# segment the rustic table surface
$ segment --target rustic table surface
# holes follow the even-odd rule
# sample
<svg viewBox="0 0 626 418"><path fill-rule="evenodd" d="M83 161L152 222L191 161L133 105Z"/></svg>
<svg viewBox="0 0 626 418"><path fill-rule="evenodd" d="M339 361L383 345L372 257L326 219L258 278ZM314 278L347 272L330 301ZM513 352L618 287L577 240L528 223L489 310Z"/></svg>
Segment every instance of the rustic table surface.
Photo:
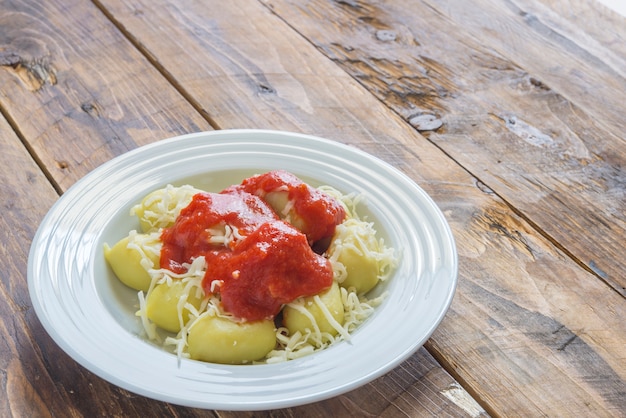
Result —
<svg viewBox="0 0 626 418"><path fill-rule="evenodd" d="M202 1L182 0L0 0L0 316L0 416L220 416L520 416L583 417L626 416L626 18L593 0L312 0ZM27 260L32 239L46 212L71 185L101 164L135 147L186 133L235 128L262 128L307 133L352 145L396 166L428 192L448 219L460 256L458 289L446 317L425 345L393 371L354 391L316 403L275 411L237 412L194 409L145 398L111 384L86 370L61 350L46 333L33 310L27 287Z"/></svg>

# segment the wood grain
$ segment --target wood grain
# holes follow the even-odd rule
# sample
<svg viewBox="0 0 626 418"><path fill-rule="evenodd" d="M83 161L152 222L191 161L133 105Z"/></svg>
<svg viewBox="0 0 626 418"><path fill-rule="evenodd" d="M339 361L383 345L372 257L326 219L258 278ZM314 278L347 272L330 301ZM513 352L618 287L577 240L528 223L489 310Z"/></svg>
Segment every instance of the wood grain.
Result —
<svg viewBox="0 0 626 418"><path fill-rule="evenodd" d="M45 8L37 1L3 1L0 5L0 104L5 110L5 114L49 170L58 190L64 190L93 168L117 155L141 145L161 139L193 131L210 130L210 125L143 56L115 28L96 7L89 3L74 0L46 2Z"/></svg>
<svg viewBox="0 0 626 418"><path fill-rule="evenodd" d="M152 401L125 391L108 383L79 366L54 343L42 327L33 310L28 293L26 274L29 247L38 226L48 209L59 198L56 192L4 118L0 118L0 135L3 139L0 150L0 188L2 216L0 220L0 298L4 301L0 305L0 412L2 417L71 417L100 416L105 412L110 417L136 416L193 416L194 410ZM197 416L207 416L205 411L196 411Z"/></svg>
<svg viewBox="0 0 626 418"><path fill-rule="evenodd" d="M380 93L397 90L396 101L413 100L413 112L442 101L440 97L456 97L457 91L436 82L452 78L453 71L424 57L421 72L414 71L413 62L373 58L365 63L358 53L378 35L383 43L377 53L403 51L403 45L385 43L392 37L383 23L388 14L363 2L308 2L303 6L281 2L267 3L267 10L252 2L232 2L210 10L189 2L146 2L138 0L122 5L113 1L101 1L103 8L152 56L158 61L205 110L221 128L256 127L298 130L330 137L366 150L394 164L423 186L443 209L454 230L460 252L461 270L459 292L447 317L426 346L476 396L487 410L497 415L598 416L618 415L623 411L626 370L622 353L626 330L620 318L626 311L623 297L578 264L508 206L482 178L468 174L474 166L459 158L454 160L421 136L405 120L413 119L395 108L395 114L363 90L360 77L349 77L330 62L320 61L320 50L333 59L335 49L356 57L336 60L346 70L359 69L367 89L391 105ZM524 77L523 71L493 51L481 51L489 64L483 71L518 75L536 95L544 91L541 84ZM490 122L512 145L519 142L496 116ZM501 84L478 86L488 90L511 89L505 76ZM458 77L459 97L472 85ZM479 147L472 159L489 158L489 151ZM397 33L410 44L415 38L402 36L410 32L406 26ZM198 89L198 72L211 74ZM407 86L425 86L425 93L413 93ZM533 148L520 143L518 147L534 157ZM363 25L378 25L375 30L357 31ZM394 9L394 22L406 14ZM424 33L425 37L443 36L439 31ZM321 42L337 35L338 43ZM292 36L294 28L308 39ZM460 32L461 42L474 43ZM516 106L517 97L508 97L511 106ZM493 101L498 95L478 94ZM158 35L163 31L171 35L167 40ZM179 66L180 59L194 65ZM308 33L309 27L326 28ZM468 105L475 104L472 97L467 97ZM343 45L344 35L351 40ZM268 9L278 17L268 16Z"/></svg>
<svg viewBox="0 0 626 418"><path fill-rule="evenodd" d="M513 1L487 0L479 2L451 1L337 2L316 1L306 2L266 1L269 7L357 80L505 200L578 261L620 293L626 296L626 260L623 256L626 227L625 119L623 115L623 93L626 89L625 19L598 14L585 3L551 2L552 9L540 1ZM590 34L559 16L566 10L596 30Z"/></svg>
<svg viewBox="0 0 626 418"><path fill-rule="evenodd" d="M37 391L38 387L47 386L54 389L54 385L49 376L40 374L44 369L41 359L35 354L38 349L29 328L34 319L26 286L26 263L29 243L50 202L58 196L27 153L5 119L0 118L0 134L3 139L0 155L1 177L0 185L1 205L3 215L0 219L0 298L4 301L0 305L0 332L2 343L0 347L0 379L3 396L0 396L0 416L45 416L51 411L62 411L62 401L58 398L61 394L50 391ZM22 194L23 189L34 193ZM9 175L20 172L19 176Z"/></svg>
<svg viewBox="0 0 626 418"><path fill-rule="evenodd" d="M217 411L218 416L226 418L254 417L258 418L291 417L403 417L449 416L454 417L487 417L487 413L455 382L450 377L430 355L422 348L394 372L384 376L369 384L343 395L325 401L297 407L268 411L242 412ZM466 398L462 400L449 395L456 391Z"/></svg>
<svg viewBox="0 0 626 418"><path fill-rule="evenodd" d="M2 120L2 168L3 201L14 209L3 220L2 248L6 250L6 257L19 271L2 265L3 295L20 294L20 304L3 305L0 331L6 344L1 353L3 377L1 381L0 416L96 416L104 413L108 416L212 416L212 412L174 406L137 396L107 383L76 364L50 339L35 316L27 294L25 269L29 245L37 225L58 196L40 168L44 170L60 193L100 163L136 146L179 133L210 129L208 114L186 102L178 92L106 19L97 9L84 3L49 2L43 10L33 3L2 3L3 30L1 34L0 107L24 141ZM452 390L459 390L458 384L441 367L424 348L403 366L399 382L385 376L375 398L368 391L382 382L331 400L294 410L298 413L325 416L332 409L347 415L362 412L391 413L407 402L402 399L413 392L423 405L410 406L411 411L441 412L453 416L467 416L466 412L445 395ZM15 233L8 225L29 226L27 233ZM23 173L35 186L15 178L14 173ZM37 166L27 152L27 147L42 167ZM368 398L374 399L362 407L357 406ZM35 206L30 195L39 197ZM19 190L29 190L29 194L20 194ZM70 7L75 13L66 13Z"/></svg>
<svg viewBox="0 0 626 418"><path fill-rule="evenodd" d="M34 3L2 3L0 41L0 108L60 191L101 162L135 145L211 124L220 128L259 127L300 131L325 136L364 149L397 166L433 196L453 228L460 256L460 285L449 314L423 349L394 371L359 390L318 404L261 413L215 412L220 416L327 416L332 412L347 416L375 416L474 415L447 398L457 382L434 361L433 356L494 416L624 416L626 386L624 298L571 258L573 245L540 234L533 204L524 205L503 192L520 189L524 159L543 157L528 141L518 140L499 113L483 124L520 151L519 159L501 145L508 170L500 170L472 113L465 119L449 109L455 95L471 110L475 105L470 90L485 101L474 113L505 106L523 115L529 105L574 105L577 111L550 110L545 126L556 126L564 113L581 126L592 117L578 103L541 79L525 75L525 67L494 48L476 47L485 33L464 31L434 3L424 10L436 10L417 39L409 36L421 28L393 3L376 4L354 1L310 2L311 10L286 2L222 2L217 8L189 1L108 0L97 4L104 15L87 3L53 1L43 8ZM206 412L159 403L123 391L86 372L59 350L42 329L28 303L24 270L32 229L56 197L5 122L0 122L0 131L11 146L2 180L15 201L2 231L1 292L11 302L1 306L0 387L0 411L17 415L204 416ZM478 77L469 62L467 80L452 65L429 58L434 47L423 39L440 39L445 29L471 48L456 50L444 43L437 45L463 62L467 51L479 51L476 60L486 74L482 84L472 84ZM610 113L588 131L599 144L567 145L564 150L606 152L613 142L604 145L596 132L609 133ZM31 189L41 201L33 212L31 198L14 192L24 185L23 166L40 185ZM422 40L423 57L402 56L404 39ZM82 116L97 109L83 98L95 97L106 104L96 122ZM430 128L443 135L452 126L459 130L444 141L425 131L430 143L416 129ZM85 151L63 165L62 153L78 148L85 135ZM340 39L343 32L354 35L348 43L324 44L325 39ZM372 60L364 60L362 50L378 42ZM609 49L607 31L596 41ZM121 144L105 139L123 131ZM575 189L585 196L594 196L586 185ZM314 21L329 34L311 31ZM417 107L405 114L403 100ZM474 160L489 162L481 173ZM565 3L553 1L550 8L565 7ZM619 192L619 170L613 179ZM597 254L611 254L610 246ZM416 60L422 71L414 73ZM593 178L603 188L602 178ZM597 270L609 271L602 263Z"/></svg>

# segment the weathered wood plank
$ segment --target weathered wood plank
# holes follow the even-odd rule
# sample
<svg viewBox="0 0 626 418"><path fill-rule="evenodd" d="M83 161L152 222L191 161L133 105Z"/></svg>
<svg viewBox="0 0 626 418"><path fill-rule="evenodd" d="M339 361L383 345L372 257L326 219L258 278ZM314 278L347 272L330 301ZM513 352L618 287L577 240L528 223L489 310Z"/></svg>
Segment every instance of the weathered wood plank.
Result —
<svg viewBox="0 0 626 418"><path fill-rule="evenodd" d="M0 105L51 173L60 190L64 190L93 168L117 155L143 144L190 131L211 130L210 125L91 3L74 0L54 0L42 4L36 1L4 1L0 5Z"/></svg>
<svg viewBox="0 0 626 418"><path fill-rule="evenodd" d="M617 73L625 76L624 60L626 56L626 45L624 41L623 28L626 17L608 8L596 1L574 0L535 0L522 2L519 7L524 7L525 12L538 16L555 33L562 33L565 39L571 39L574 44L580 45L580 49L588 51L594 55Z"/></svg>
<svg viewBox="0 0 626 418"><path fill-rule="evenodd" d="M568 257L513 212L488 186L469 174L372 96L330 62L323 62L307 40L293 36L292 27L304 34L310 19L318 19L317 28L327 28L330 37L342 32L352 34L364 22L372 25L387 15L383 12L368 13L368 4L353 2L308 2L302 7L273 1L266 10L254 2L229 2L210 10L193 2L135 1L122 5L113 1L100 1L109 14L176 79L222 128L253 127L297 130L321 135L360 147L396 165L424 187L444 211L455 233L460 253L461 284L450 313L428 344L429 349L461 379L490 411L499 415L610 416L623 412L626 369L622 356L626 330L620 318L626 311L623 298ZM366 44L378 35L383 48L394 49L388 42L390 33L371 30L355 35L349 44L329 44L328 49L356 50L360 41ZM402 74L395 68L405 62L381 59L362 64L364 73L388 64L391 78ZM425 61L424 73L445 80L451 76L444 67ZM432 93L412 95L417 110L420 100L437 100L443 89L432 83ZM510 66L507 60L489 51L483 54L497 71L498 65ZM401 93L404 83L419 85L422 79L396 78ZM327 39L317 32L308 39ZM381 80L379 90L386 91L386 80ZM281 19L268 16L270 7ZM406 14L395 10L394 20ZM358 67L362 61L358 58L352 63ZM512 66L511 73L524 72ZM199 72L212 75L201 79ZM182 60L190 65L177 65Z"/></svg>
<svg viewBox="0 0 626 418"><path fill-rule="evenodd" d="M131 148L166 137L191 131L211 129L209 123L159 74L90 2L56 2L1 2L0 10L0 108L49 174L53 187L4 118L0 118L0 189L2 212L0 234L0 296L4 302L0 306L0 334L3 342L0 352L0 416L99 416L105 413L109 416L208 416L207 411L178 407L137 396L107 383L76 364L47 335L32 310L26 283L26 269L29 247L39 222L58 197L57 191L62 191L97 165Z"/></svg>
<svg viewBox="0 0 626 418"><path fill-rule="evenodd" d="M626 56L622 40L626 37L626 20L602 16L580 5L581 10L573 11L591 27L600 29L606 23L607 30L597 29L591 35L559 18L558 12L565 8L563 2L553 1L556 12L534 0L507 2L496 0L472 2L441 1L348 2L310 2L278 1L266 2L272 9L369 90L426 135L439 147L508 202L579 261L622 294L626 296L626 260L623 256L626 231L626 151L624 134L626 123L623 113L623 93L626 89Z"/></svg>
<svg viewBox="0 0 626 418"><path fill-rule="evenodd" d="M26 275L29 247L38 226L48 209L59 196L35 163L5 119L0 117L0 190L2 215L0 219L0 300L0 360L0 417L72 417L101 416L105 410L108 416L178 416L184 412L188 416L207 416L205 411L175 407L131 394L108 383L87 371L72 360L52 341L41 325L32 308L28 292Z"/></svg>
<svg viewBox="0 0 626 418"><path fill-rule="evenodd" d="M178 94L106 20L96 9L85 3L49 2L42 10L32 3L2 4L3 31L0 37L2 47L0 77L0 104L24 140L41 161L58 190L62 191L97 165L126 150L158 139L189 131L210 129L207 114L203 117ZM10 377L0 388L7 396L2 411L19 416L35 415L96 416L105 411L112 416L207 416L207 412L155 402L132 394L106 383L77 365L54 344L44 331L31 309L26 287L26 266L28 247L38 223L57 196L20 145L13 133L13 146L19 158L3 152L13 162L2 181L15 199L11 205L29 204L29 196L18 193L22 185L15 182L12 173L22 173L25 167L31 167L34 176L43 185L28 189L42 199L37 212L28 214L21 208L3 219L6 223L30 226L27 235L1 237L9 255L4 258L20 266L20 272L10 271L3 279L19 284L20 306L9 305L2 318L13 318L22 308L28 315L18 325L19 332L1 328L9 349L2 351L2 361L13 359L7 369ZM459 389L456 382L422 348L406 366L401 380L392 384L362 410L380 411L381 406L392 412L412 390L423 391L423 411L443 412L452 416L466 416L465 411L446 396L450 391ZM353 404L359 404L372 397L365 388L331 401L297 409L298 413L315 414L334 410L354 413ZM262 82L256 86L262 94L266 86ZM34 390L29 388L32 381L39 382ZM420 411L420 405L414 405L411 410ZM72 14L66 14L66 8L72 8Z"/></svg>
<svg viewBox="0 0 626 418"><path fill-rule="evenodd" d="M404 416L411 417L441 416L458 417L487 417L487 413L455 382L451 382L450 377L423 347L412 357L400 366L397 371L384 376L367 385L343 395L332 398L326 401L298 407L270 411L240 412L218 411L218 416L226 418L253 417L257 418L268 417L398 417Z"/></svg>
<svg viewBox="0 0 626 418"><path fill-rule="evenodd" d="M560 94L586 112L609 132L622 138L626 123L620 108L624 106L621 94L626 83L626 48L623 43L626 38L626 18L608 10L599 4L587 1L547 0L480 0L472 7L466 2L455 0L426 0L425 3L460 26L485 46L492 48ZM479 13L481 9L490 11L489 19ZM493 36L494 30L498 30L499 36Z"/></svg>
<svg viewBox="0 0 626 418"><path fill-rule="evenodd" d="M64 410L64 397L67 393L53 392L54 383L50 376L42 373L45 369L42 363L42 358L37 353L38 348L29 329L30 324L35 322L26 286L26 266L30 240L34 234L38 224L50 204L57 196L45 177L34 163L5 119L0 117L0 136L4 139L0 144L0 190L2 213L0 220L0 298L4 301L0 305L0 335L3 342L0 346L0 416L45 416L49 413L59 413ZM46 386L50 389L40 392L37 388Z"/></svg>

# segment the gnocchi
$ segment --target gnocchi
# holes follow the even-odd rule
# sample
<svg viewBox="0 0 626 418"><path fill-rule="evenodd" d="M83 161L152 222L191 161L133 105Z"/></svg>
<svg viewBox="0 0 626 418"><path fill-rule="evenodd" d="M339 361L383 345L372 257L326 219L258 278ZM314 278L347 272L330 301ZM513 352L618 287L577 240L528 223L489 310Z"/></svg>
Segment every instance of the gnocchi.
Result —
<svg viewBox="0 0 626 418"><path fill-rule="evenodd" d="M316 345L321 346L325 341L328 342L342 330L344 319L344 307L342 302L340 290L337 282L334 282L329 289L315 296L303 298L286 305L283 310L283 323L288 330L290 335L294 335L297 331L304 335L312 335L312 340Z"/></svg>
<svg viewBox="0 0 626 418"><path fill-rule="evenodd" d="M159 266L160 243L158 234L139 234L133 231L128 236L123 238L112 247L105 244L104 251L104 255L106 260L119 280L126 285L136 290L147 292L153 279L148 271Z"/></svg>
<svg viewBox="0 0 626 418"><path fill-rule="evenodd" d="M139 221L140 227L142 232L152 232L172 225L176 219L181 210L190 203L194 195L202 191L188 185L177 187L169 185L167 187L153 191L143 198L140 204L134 206L131 210L131 215L136 215Z"/></svg>
<svg viewBox="0 0 626 418"><path fill-rule="evenodd" d="M169 281L165 281L156 285L152 291L146 303L146 314L147 318L160 328L170 332L178 333L190 319L190 309L200 310L201 303L204 295L200 288L187 289L183 280L177 279Z"/></svg>
<svg viewBox="0 0 626 418"><path fill-rule="evenodd" d="M275 325L273 321L267 320L248 322L236 322L231 319L210 315L204 315L196 320L190 327L188 331L187 341L189 354L192 359L225 364L240 364L251 363L265 357L276 345Z"/></svg>
<svg viewBox="0 0 626 418"><path fill-rule="evenodd" d="M372 224L355 218L347 220L338 227L334 238L328 250L329 257L340 266L341 272L339 279L340 285L345 288L354 288L358 294L365 294L374 288L387 267L386 261L388 257L385 253L384 244L377 240Z"/></svg>
<svg viewBox="0 0 626 418"><path fill-rule="evenodd" d="M332 269L332 284L317 294L298 298L285 304L276 317L259 320L242 320L225 311L219 296L220 280L204 281L208 259L200 255L183 264L185 271L171 271L161 266L162 232L174 225L182 210L202 191L191 186L176 187L170 185L149 194L131 209L131 215L137 217L140 232L132 231L111 247L105 244L104 256L116 277L127 286L138 291L140 309L137 313L141 318L148 337L174 349L178 356L208 362L231 364L269 363L290 360L327 347L337 341L349 339L351 333L385 297L369 298L365 296L381 281L387 279L397 260L395 252L378 239L373 224L360 220L356 210L357 203L353 195L344 195L328 186L318 189L338 201L347 216L336 226L332 236L325 237L326 247L322 254ZM294 208L294 201L285 190L279 188L265 193L263 198L279 218L297 228L312 228ZM211 246L234 247L245 238L246 234L226 222L205 230Z"/></svg>

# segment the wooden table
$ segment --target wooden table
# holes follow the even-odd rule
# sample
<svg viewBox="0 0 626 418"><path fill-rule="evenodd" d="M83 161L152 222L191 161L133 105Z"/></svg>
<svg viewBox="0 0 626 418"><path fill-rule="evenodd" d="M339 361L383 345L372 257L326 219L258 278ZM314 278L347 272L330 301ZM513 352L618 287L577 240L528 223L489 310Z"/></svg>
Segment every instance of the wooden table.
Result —
<svg viewBox="0 0 626 418"><path fill-rule="evenodd" d="M592 0L420 0L360 1L243 0L216 2L161 0L1 0L0 5L0 223L0 337L0 416L299 416L520 416L581 417L626 416L626 18ZM459 287L447 316L425 346L392 372L359 389L325 401L284 410L243 413L192 409L147 399L109 384L77 364L52 341L33 312L26 281L28 251L39 222L62 193L93 168L133 148L180 134L228 128L262 128L308 133L352 145L397 166L431 195L451 225L459 252Z"/></svg>

